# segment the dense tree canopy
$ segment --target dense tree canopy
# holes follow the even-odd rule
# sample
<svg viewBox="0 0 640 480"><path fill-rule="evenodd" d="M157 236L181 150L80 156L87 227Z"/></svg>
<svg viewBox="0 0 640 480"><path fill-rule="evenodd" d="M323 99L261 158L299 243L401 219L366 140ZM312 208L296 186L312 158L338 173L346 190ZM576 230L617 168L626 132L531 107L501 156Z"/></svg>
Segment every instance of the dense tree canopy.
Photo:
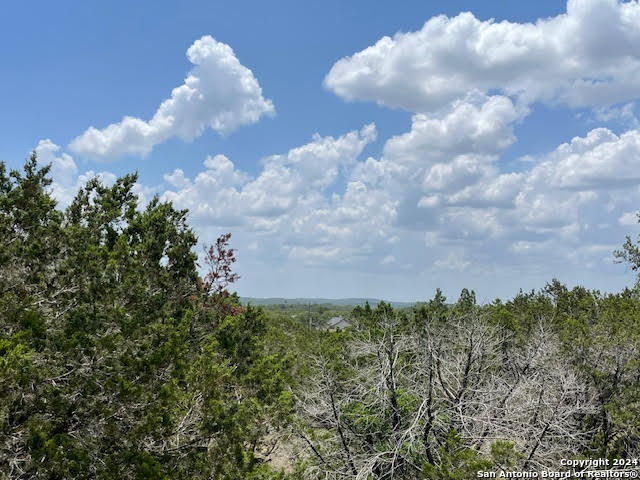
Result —
<svg viewBox="0 0 640 480"><path fill-rule="evenodd" d="M215 253L227 269L212 271L200 282L194 251L196 237L186 223L186 213L154 198L142 209L133 191L136 175L121 177L110 188L93 179L79 193L63 214L47 192L49 167L39 168L34 155L25 165L24 173L9 172L0 164L0 448L0 472L6 478L246 478L261 474L260 453L276 412L288 405L278 397L285 393L286 377L276 381L285 361L284 355L266 355L262 341L266 327L263 311L242 307L223 287L235 278L227 268L234 258L224 235L217 243Z"/></svg>
<svg viewBox="0 0 640 480"><path fill-rule="evenodd" d="M640 456L640 289L636 287L614 294L567 287L555 279L538 292L521 292L512 299L478 306L474 292L464 288L456 302L450 304L439 289L431 300L400 311L385 303L355 308L348 317L350 328L334 331L311 325L283 309L269 311L242 305L227 288L238 278L232 268L236 258L227 233L205 249L201 272L195 250L197 239L187 223L187 213L155 198L143 206L134 192L135 174L122 177L109 187L90 179L63 213L49 193L49 166L39 167L34 154L20 171L8 171L0 162L0 479L270 479L474 479L477 471L556 468L560 458L596 457L629 458ZM638 247L628 238L618 256L636 268Z"/></svg>

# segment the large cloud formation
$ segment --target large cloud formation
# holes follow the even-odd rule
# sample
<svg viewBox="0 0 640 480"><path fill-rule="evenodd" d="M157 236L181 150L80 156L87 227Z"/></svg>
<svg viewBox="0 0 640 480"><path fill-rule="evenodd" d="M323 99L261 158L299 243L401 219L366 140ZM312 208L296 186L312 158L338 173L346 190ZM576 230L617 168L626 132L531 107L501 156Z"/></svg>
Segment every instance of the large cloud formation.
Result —
<svg viewBox="0 0 640 480"><path fill-rule="evenodd" d="M624 229L636 219L632 212L640 200L638 164L640 157L640 130L631 130L619 135L605 128L597 128L558 147L518 172L502 172L497 164L501 154L514 140L511 125L516 117L513 106L505 97L490 97L452 104L448 113L440 117L416 116L412 131L387 139L381 157L358 160L365 146L376 137L372 125L336 138L315 136L310 143L264 160L262 170L255 178L237 170L231 160L222 155L206 158L204 171L189 179L178 168L164 179L174 187L164 192L164 198L189 209L200 232L233 229L246 260L291 267L304 265L389 275L401 273L409 278L426 271L436 279L458 275L528 275L538 272L548 281L558 265L576 269L602 269L616 245L612 238L623 239ZM439 147L429 151L419 148L434 131L439 131ZM473 133L463 143L455 132L457 128Z"/></svg>
<svg viewBox="0 0 640 480"><path fill-rule="evenodd" d="M640 4L636 1L621 4L615 0L569 0L565 14L531 23L481 21L471 13L462 13L455 17L438 16L427 21L421 30L382 38L374 45L338 61L325 78L325 85L339 95L350 100L367 100L416 112L433 110L475 89L485 93L493 90L519 98L526 104L536 101L566 104L573 107L611 105L639 95L640 91L640 12Z"/></svg>
<svg viewBox="0 0 640 480"><path fill-rule="evenodd" d="M263 162L263 169L257 177L251 178L245 173L237 170L232 161L222 154L209 157L204 162L205 169L192 180L185 177L180 168L165 176L165 180L177 190L166 190L164 197L183 207L189 208L195 219L224 224L243 224L262 229L272 219L282 218L303 207L316 206L318 201L323 198L324 190L338 179L341 171L355 164L364 147L376 138L375 125L367 125L359 131L352 131L338 138L314 136L311 142L292 149L285 154L268 157Z"/></svg>
<svg viewBox="0 0 640 480"><path fill-rule="evenodd" d="M483 286L494 295L512 294L511 285L538 287L554 275L612 289L611 280L620 280L620 270L611 270L611 254L636 220L635 212L640 204L640 129L633 109L640 93L640 4L636 1L621 3L610 0L570 0L566 14L528 24L481 21L470 14L430 19L420 31L385 37L367 49L335 63L324 83L344 98L373 101L413 112L409 131L386 139L380 152L365 159L362 155L378 134L373 124L337 137L315 135L309 143L261 160L259 172L251 175L238 169L232 159L220 154L207 157L201 172L188 176L179 168L165 175L161 196L190 211L198 232L206 239L231 229L248 271L249 290L266 294L309 295L301 285L314 285L314 293L331 292L416 298L437 287ZM544 153L504 162L505 152L517 142L516 129L541 102L556 104L557 108L589 107L598 125ZM44 143L38 147L52 159L60 180L55 185L72 187L75 165L51 143ZM204 105L176 124L191 126L166 130L187 138L211 124L199 112L208 111ZM134 134L134 140L120 139L105 150L107 156L117 152L147 151L153 144ZM96 133L107 138L128 128L121 123ZM617 118L630 128L621 132L608 123ZM255 118L273 109L266 100ZM201 72L197 66L192 75L211 78ZM253 76L257 98L263 99Z"/></svg>
<svg viewBox="0 0 640 480"><path fill-rule="evenodd" d="M274 113L274 107L271 101L263 97L261 87L250 69L242 65L236 57L231 47L207 35L195 41L187 51L187 59L196 66L188 73L183 84L173 89L170 98L163 101L151 119L147 121L126 115L120 122L112 124L102 129L91 127L70 143L69 147L73 152L100 159L110 159L127 154L148 154L154 146L175 136L188 141L200 136L207 127L221 134L228 134L243 125L255 123L264 115Z"/></svg>

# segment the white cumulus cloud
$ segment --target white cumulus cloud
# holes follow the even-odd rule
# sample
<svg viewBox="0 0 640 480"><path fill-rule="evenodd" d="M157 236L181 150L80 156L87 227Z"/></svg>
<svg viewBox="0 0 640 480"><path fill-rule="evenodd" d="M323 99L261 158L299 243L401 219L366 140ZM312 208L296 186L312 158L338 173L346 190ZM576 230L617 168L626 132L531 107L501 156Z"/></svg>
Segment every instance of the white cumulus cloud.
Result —
<svg viewBox="0 0 640 480"><path fill-rule="evenodd" d="M519 98L525 106L536 101L565 104L575 107L584 106L603 107L636 98L640 93L640 27L640 5L637 1L621 2L614 0L568 0L566 13L531 23L484 21L467 12L452 18L442 15L429 19L419 31L396 34L392 37L385 36L373 45L335 63L325 78L325 85L339 95L349 100L367 100L416 112L433 111L473 90L484 92L496 91Z"/></svg>
<svg viewBox="0 0 640 480"><path fill-rule="evenodd" d="M310 143L292 149L285 154L268 157L263 162L263 170L254 178L250 178L247 174L236 169L231 160L222 154L207 158L204 163L205 169L192 180L185 177L181 169L177 169L164 179L177 189L165 191L164 197L184 208L189 208L195 217L214 223L230 224L245 223L264 226L277 226L265 222L265 218L282 216L295 209L312 208L324 199L323 191L336 181L341 171L353 165L364 148L376 138L376 127L372 124L364 127L359 131L352 131L338 138L315 135ZM256 217L263 217L259 222Z"/></svg>
<svg viewBox="0 0 640 480"><path fill-rule="evenodd" d="M174 137L189 141L201 135L207 127L221 134L228 134L241 126L257 122L263 115L274 113L274 107L271 101L263 97L261 87L250 69L241 64L231 47L207 35L195 41L187 51L187 57L194 66L187 75L183 84L173 89L170 97L162 102L151 119L147 121L127 115L120 122L111 124L101 130L92 126L70 143L69 148L75 153L101 159L111 159L127 154L148 154L154 146Z"/></svg>

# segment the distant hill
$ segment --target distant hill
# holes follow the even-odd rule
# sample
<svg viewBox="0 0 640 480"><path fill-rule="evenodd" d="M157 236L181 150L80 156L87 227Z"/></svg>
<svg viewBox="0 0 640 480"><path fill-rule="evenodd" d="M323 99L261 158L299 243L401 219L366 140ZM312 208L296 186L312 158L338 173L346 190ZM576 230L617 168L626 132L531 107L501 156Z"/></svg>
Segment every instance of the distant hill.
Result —
<svg viewBox="0 0 640 480"><path fill-rule="evenodd" d="M277 298L279 297L269 298L239 297L242 304L250 303L253 305L260 305L264 306L280 304L294 304L305 305L310 304L314 305L321 304L327 304L339 306L351 306L364 305L367 301L373 308L382 300L373 298L347 298L337 299L315 298ZM395 302L391 301L390 304L395 308L411 307L416 302Z"/></svg>

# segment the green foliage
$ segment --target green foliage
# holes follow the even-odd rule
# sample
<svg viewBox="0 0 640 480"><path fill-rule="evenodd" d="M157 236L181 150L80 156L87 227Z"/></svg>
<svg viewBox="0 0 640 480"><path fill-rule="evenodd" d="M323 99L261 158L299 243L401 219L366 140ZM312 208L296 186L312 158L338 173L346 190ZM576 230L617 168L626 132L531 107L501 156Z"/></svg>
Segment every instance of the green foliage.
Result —
<svg viewBox="0 0 640 480"><path fill-rule="evenodd" d="M497 440L492 443L490 449L490 456L494 466L504 471L516 471L524 457L516 448L513 442L505 440Z"/></svg>
<svg viewBox="0 0 640 480"><path fill-rule="evenodd" d="M630 236L627 236L621 249L614 251L614 257L618 263L627 263L633 271L638 271L640 268L640 237L638 237L638 241L634 243ZM636 215L640 223L640 213ZM640 280L639 276L637 280Z"/></svg>
<svg viewBox="0 0 640 480"><path fill-rule="evenodd" d="M456 315L461 316L472 314L476 307L476 298L475 293L472 289L470 292L467 288L463 288L460 294L460 296L457 302L454 306L453 311Z"/></svg>
<svg viewBox="0 0 640 480"><path fill-rule="evenodd" d="M465 446L464 442L456 431L452 429L447 436L443 445L439 448L440 460L438 466L426 463L423 469L424 474L423 478L431 480L464 480L476 478L476 472L489 470L493 464L490 460L482 458L477 452Z"/></svg>
<svg viewBox="0 0 640 480"><path fill-rule="evenodd" d="M261 309L244 308L224 288L208 291L199 277L193 248L198 240L186 222L187 213L155 198L142 208L134 191L137 175L126 175L107 187L94 178L83 187L63 214L47 192L49 167L39 168L34 154L21 172L7 172L0 163L0 478L79 478L122 479L223 478L228 479L277 478L262 460L265 438L286 422L286 413L292 409L289 389L291 360L263 341L267 322ZM223 236L217 253L225 255L226 269L235 260L226 247L229 236ZM235 280L229 269L227 279Z"/></svg>

